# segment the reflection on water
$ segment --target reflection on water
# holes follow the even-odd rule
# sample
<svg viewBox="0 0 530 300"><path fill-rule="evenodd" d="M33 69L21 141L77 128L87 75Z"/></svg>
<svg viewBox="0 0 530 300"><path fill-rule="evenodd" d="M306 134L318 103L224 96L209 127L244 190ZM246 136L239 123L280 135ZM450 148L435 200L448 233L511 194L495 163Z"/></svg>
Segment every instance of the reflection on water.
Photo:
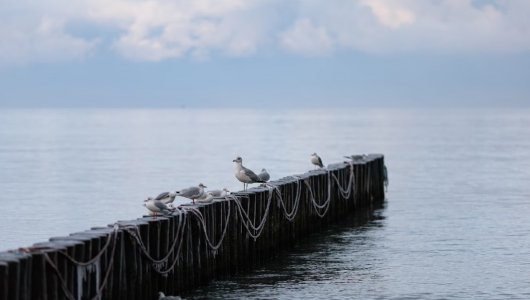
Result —
<svg viewBox="0 0 530 300"><path fill-rule="evenodd" d="M278 111L256 110L1 110L0 118L0 250L17 247L124 219L133 219L143 214L142 199L172 189L203 183L212 188L242 188L233 176L233 158L242 155L246 166L257 170L266 167L273 179L310 170L309 154L317 152L326 164L342 160L344 154L379 152L384 154L390 177L387 207L374 213L377 218L361 226L336 226L303 241L291 252L255 272L225 281L219 281L194 293L192 297L237 298L414 299L530 299L530 109L416 110L412 109L298 110Z"/></svg>
<svg viewBox="0 0 530 300"><path fill-rule="evenodd" d="M377 278L381 276L372 260L381 261L376 250L377 246L373 231L379 230L384 224L384 217L381 210L372 211L367 209L356 213L324 230L320 231L302 239L291 249L257 269L251 273L232 277L228 279L215 281L209 285L184 295L185 299L275 299L312 298L316 295L324 295L328 298L338 297L349 298L355 296L347 289L336 288L341 285L361 284L364 277Z"/></svg>

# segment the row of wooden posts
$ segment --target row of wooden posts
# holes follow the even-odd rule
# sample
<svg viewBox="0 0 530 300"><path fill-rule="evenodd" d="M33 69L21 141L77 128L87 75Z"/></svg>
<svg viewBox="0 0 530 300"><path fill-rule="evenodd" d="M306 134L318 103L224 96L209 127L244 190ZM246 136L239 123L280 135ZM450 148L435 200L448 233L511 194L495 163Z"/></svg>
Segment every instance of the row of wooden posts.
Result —
<svg viewBox="0 0 530 300"><path fill-rule="evenodd" d="M384 155L373 154L352 162L331 165L326 169L315 170L301 175L287 177L271 182L265 187L253 188L245 192L239 192L228 198L219 198L210 203L184 206L171 216L153 218L148 216L130 221L120 221L106 227L99 227L62 237L54 237L47 242L35 244L29 248L0 253L0 300L37 299L156 299L159 291L169 294L177 295L206 283L215 278L220 278L247 271L279 254L282 250L291 247L296 240L322 228L354 211L382 203L384 199Z"/></svg>

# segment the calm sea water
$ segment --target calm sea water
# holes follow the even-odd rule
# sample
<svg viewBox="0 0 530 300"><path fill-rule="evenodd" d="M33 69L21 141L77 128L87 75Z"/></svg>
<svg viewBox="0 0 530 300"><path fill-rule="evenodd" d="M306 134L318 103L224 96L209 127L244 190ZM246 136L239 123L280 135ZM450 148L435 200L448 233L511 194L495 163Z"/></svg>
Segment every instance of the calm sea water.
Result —
<svg viewBox="0 0 530 300"><path fill-rule="evenodd" d="M325 163L341 161L344 154L379 152L384 153L390 176L390 185L387 205L361 225L348 220L302 241L289 253L251 273L228 280L217 281L189 295L193 298L272 299L322 298L327 299L530 299L530 109L510 110L439 110L383 109L277 111L272 110L0 110L0 250L15 248L123 219L132 219L143 215L142 199L163 192L204 182L208 187L238 189L242 186L233 177L233 157L243 155L245 165L254 169L266 167L274 178L303 172L311 168L308 155L314 151L321 155Z"/></svg>

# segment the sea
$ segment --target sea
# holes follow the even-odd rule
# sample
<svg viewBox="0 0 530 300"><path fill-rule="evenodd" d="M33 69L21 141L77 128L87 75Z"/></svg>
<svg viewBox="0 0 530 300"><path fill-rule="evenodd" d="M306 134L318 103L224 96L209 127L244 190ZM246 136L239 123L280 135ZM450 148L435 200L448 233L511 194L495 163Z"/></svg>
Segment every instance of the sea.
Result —
<svg viewBox="0 0 530 300"><path fill-rule="evenodd" d="M383 153L389 175L389 185L384 206L373 211L365 219L352 216L301 240L295 247L249 273L215 281L183 296L190 299L530 299L530 108L429 108L253 109L117 109L0 109L0 251L25 247L49 238L140 217L146 213L143 202L146 197L203 183L210 189L240 190L243 186L234 178L234 158L241 155L245 166L257 171L266 168L273 179L303 173L312 168L309 154L317 152L325 165L343 161L346 154Z"/></svg>

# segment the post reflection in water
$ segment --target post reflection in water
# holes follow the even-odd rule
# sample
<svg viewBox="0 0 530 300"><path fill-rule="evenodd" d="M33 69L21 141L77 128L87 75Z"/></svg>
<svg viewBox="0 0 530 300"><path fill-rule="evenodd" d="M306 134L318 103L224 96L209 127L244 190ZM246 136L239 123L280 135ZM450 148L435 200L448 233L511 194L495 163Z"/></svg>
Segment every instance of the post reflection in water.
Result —
<svg viewBox="0 0 530 300"><path fill-rule="evenodd" d="M350 215L325 229L300 240L293 248L285 251L276 258L247 274L241 274L225 280L218 280L183 296L187 299L284 299L311 298L316 295L343 298L354 297L356 289L351 285L362 284L366 280L376 280L382 276L377 270L376 265L382 264L381 259L385 259L378 255L376 237L385 224L384 207L378 207L371 209L364 209ZM373 264L374 259L379 262Z"/></svg>

